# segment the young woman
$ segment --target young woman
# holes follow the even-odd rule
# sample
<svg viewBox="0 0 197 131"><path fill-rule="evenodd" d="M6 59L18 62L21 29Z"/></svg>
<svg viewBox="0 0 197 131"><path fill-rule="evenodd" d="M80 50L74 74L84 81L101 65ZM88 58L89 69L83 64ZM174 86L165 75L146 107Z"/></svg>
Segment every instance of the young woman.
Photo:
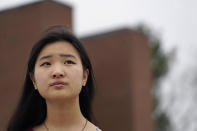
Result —
<svg viewBox="0 0 197 131"><path fill-rule="evenodd" d="M25 80L24 85L23 93L16 111L11 120L8 126L8 131L99 131L98 127L91 123L91 103L93 95L94 85L93 74L91 64L89 59L81 43L66 27L62 26L53 26L44 32L44 34L32 49L28 63L28 66Z"/></svg>

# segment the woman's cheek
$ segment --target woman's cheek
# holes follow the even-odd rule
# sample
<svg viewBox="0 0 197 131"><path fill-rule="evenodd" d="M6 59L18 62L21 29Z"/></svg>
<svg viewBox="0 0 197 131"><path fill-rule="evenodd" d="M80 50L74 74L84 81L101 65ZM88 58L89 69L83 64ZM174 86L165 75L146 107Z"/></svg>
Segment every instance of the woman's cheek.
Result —
<svg viewBox="0 0 197 131"><path fill-rule="evenodd" d="M47 86L47 74L45 72L41 71L37 71L36 73L35 71L35 78L38 88L42 89L43 88L46 86Z"/></svg>

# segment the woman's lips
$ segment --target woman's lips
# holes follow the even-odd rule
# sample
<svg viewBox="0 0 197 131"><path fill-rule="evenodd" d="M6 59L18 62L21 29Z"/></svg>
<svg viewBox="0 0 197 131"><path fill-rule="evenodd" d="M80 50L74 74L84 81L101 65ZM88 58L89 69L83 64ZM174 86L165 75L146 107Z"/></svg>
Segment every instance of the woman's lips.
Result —
<svg viewBox="0 0 197 131"><path fill-rule="evenodd" d="M57 88L62 88L68 83L66 83L62 81L58 81L51 83L50 86Z"/></svg>

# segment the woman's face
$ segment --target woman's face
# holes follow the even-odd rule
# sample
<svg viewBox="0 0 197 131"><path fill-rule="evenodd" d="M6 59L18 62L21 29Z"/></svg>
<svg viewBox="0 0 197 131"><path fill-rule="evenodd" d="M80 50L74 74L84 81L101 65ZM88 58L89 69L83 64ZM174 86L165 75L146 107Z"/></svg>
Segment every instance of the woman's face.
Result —
<svg viewBox="0 0 197 131"><path fill-rule="evenodd" d="M39 92L46 100L52 100L66 98L71 98L78 97L79 94L81 90L82 86L85 86L88 76L88 70L83 70L83 68L81 60L79 55L77 51L69 42L61 41L59 42L55 42L47 45L43 48L38 57L36 61L34 75L32 79L34 86Z"/></svg>

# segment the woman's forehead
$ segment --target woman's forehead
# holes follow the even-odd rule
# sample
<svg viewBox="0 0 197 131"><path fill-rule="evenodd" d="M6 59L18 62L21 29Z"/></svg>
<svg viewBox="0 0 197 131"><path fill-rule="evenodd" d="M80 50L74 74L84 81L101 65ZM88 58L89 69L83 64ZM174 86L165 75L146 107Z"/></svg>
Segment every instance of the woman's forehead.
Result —
<svg viewBox="0 0 197 131"><path fill-rule="evenodd" d="M51 43L45 46L41 51L38 57L38 59L39 59L46 56L47 57L55 56L66 57L76 57L76 58L78 57L79 59L79 55L76 49L68 42L63 41L59 41L57 42Z"/></svg>

